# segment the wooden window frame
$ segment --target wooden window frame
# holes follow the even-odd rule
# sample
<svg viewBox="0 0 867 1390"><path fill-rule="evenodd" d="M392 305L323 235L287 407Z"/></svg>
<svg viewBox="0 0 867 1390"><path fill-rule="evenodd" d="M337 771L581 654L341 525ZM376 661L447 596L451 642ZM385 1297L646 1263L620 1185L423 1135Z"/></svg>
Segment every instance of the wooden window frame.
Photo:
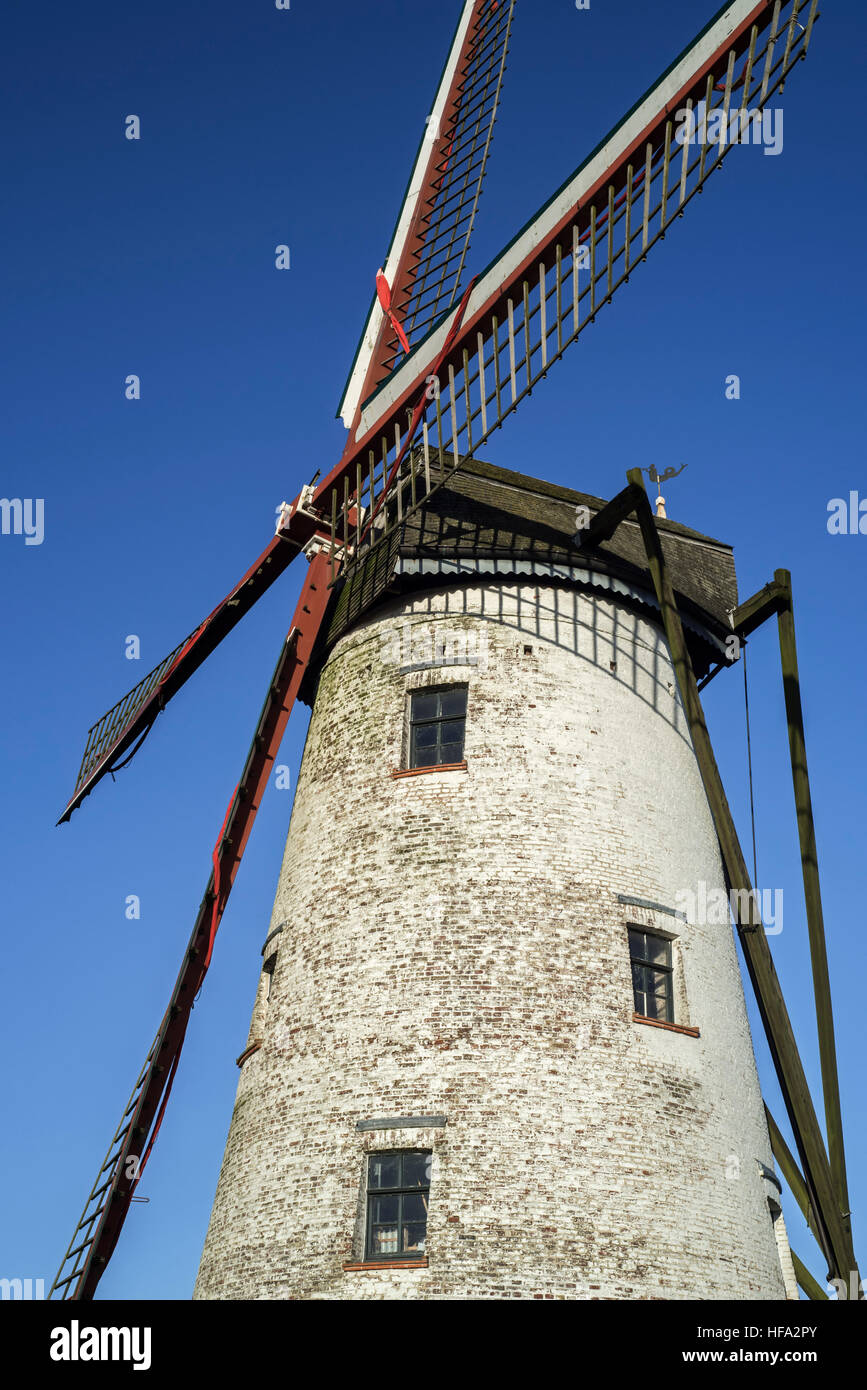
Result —
<svg viewBox="0 0 867 1390"><path fill-rule="evenodd" d="M469 700L469 685L464 680L450 683L420 686L407 692L405 724L406 730L406 745L403 772L425 772L440 768L462 768L465 764L466 728ZM439 758L443 746L441 738L441 728L444 723L453 722L456 716L444 717L439 713L433 718L413 719L413 706L416 699L432 696L441 696L456 691L464 691L466 699L463 716L457 716L463 720L464 730L460 746L461 758L427 764L415 763L414 730L419 727L437 725L436 753Z"/></svg>
<svg viewBox="0 0 867 1390"><path fill-rule="evenodd" d="M662 1024L676 1025L675 976L675 961L674 940L669 934L635 923L629 923L627 931L634 1008L637 1018L646 1018ZM666 1016L648 1014L639 1004L639 995L645 1004L650 993L658 1000L659 994L655 991L639 990L635 985L634 969L635 965L663 976L666 987L664 998L667 1011ZM646 953L640 956L634 954L632 936L633 932L665 944L667 957L665 965L649 960Z"/></svg>
<svg viewBox="0 0 867 1390"><path fill-rule="evenodd" d="M388 1266L427 1263L427 1246L430 1183L430 1168L433 1156L432 1149L401 1149L379 1150L366 1153L365 1180L365 1205L364 1256L358 1267ZM377 1251L373 1249L372 1221L373 1203L377 1198L394 1196L398 1197L398 1214L396 1222L399 1246L403 1219L403 1197L422 1195L425 1209L425 1250L416 1252L399 1249L392 1254ZM423 1155L428 1161L428 1179L426 1185L409 1186L402 1183L396 1187L372 1188L370 1182L371 1163L377 1159L399 1159L401 1164L400 1178L403 1179L403 1158L412 1155Z"/></svg>

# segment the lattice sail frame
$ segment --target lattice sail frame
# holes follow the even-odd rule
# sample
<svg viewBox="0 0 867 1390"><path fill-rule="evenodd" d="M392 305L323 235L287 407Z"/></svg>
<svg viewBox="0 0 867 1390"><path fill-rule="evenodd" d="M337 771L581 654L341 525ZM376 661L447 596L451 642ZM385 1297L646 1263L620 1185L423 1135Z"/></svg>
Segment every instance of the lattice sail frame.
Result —
<svg viewBox="0 0 867 1390"><path fill-rule="evenodd" d="M341 557L345 577L503 424L622 286L736 145L709 139L719 116L733 120L735 112L760 114L808 49L819 0L777 0L759 5L731 4L714 22L472 286L459 329L448 351L443 351L454 316L448 313L365 405L353 445L340 466L318 487L314 500L330 529L332 558ZM702 99L706 103L702 142L677 141L678 110L694 112ZM713 50L724 27L745 13L729 47L718 47L709 71L701 73L704 49ZM418 446L409 448L412 419L420 409ZM739 114L739 130L749 135L756 127ZM661 111L670 111L645 132L644 126Z"/></svg>
<svg viewBox="0 0 867 1390"><path fill-rule="evenodd" d="M424 244L411 284L403 291L398 304L404 329L411 342L419 340L436 320L442 309L453 305L460 285L480 196L505 69L515 0L494 7L491 0L480 14L458 106L445 131L439 133L440 157L437 169L439 184L429 212L425 214Z"/></svg>
<svg viewBox="0 0 867 1390"><path fill-rule="evenodd" d="M170 671L177 657L185 650L195 634L193 633L164 658L148 675L100 718L89 730L79 772L77 776L73 796L79 792L103 759L107 750L119 744L127 729Z"/></svg>
<svg viewBox="0 0 867 1390"><path fill-rule="evenodd" d="M104 776L129 762L164 706L197 668L285 570L298 553L299 547L284 536L275 536L247 572L209 616L152 671L90 728L73 794L58 823L63 823ZM126 753L125 761L117 762Z"/></svg>
<svg viewBox="0 0 867 1390"><path fill-rule="evenodd" d="M454 301L464 267L481 192L505 70L515 0L466 0L460 17L397 220L384 269L394 313L411 340L418 340L442 310ZM397 335L374 296L338 410L348 429L355 426L362 403L388 377L403 354Z"/></svg>
<svg viewBox="0 0 867 1390"><path fill-rule="evenodd" d="M64 1257L48 1295L49 1299L71 1300L76 1298L79 1283L86 1269L99 1225L108 1207L112 1190L116 1185L128 1152L128 1140L146 1081L156 1061L161 1041L162 1029L153 1042L134 1086L128 1103L115 1132Z"/></svg>

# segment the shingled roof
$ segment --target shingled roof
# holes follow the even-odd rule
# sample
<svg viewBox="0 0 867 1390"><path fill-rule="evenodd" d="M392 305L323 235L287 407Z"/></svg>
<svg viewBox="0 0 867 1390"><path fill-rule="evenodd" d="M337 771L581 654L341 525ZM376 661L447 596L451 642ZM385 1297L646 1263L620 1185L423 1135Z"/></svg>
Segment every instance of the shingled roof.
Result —
<svg viewBox="0 0 867 1390"><path fill-rule="evenodd" d="M631 518L621 523L611 540L587 552L574 544L576 508L583 504L593 515L606 504L603 499L470 458L462 463L403 524L398 526L336 586L320 649L320 655L376 606L401 591L483 581L488 578L526 580L528 572L566 585L595 577L604 585L612 578L645 595L653 594L638 523ZM732 547L670 520L658 520L662 546L680 607L692 631L690 641L698 675L721 657L696 636L696 625L707 629L721 643L731 631L728 614L737 604L737 588Z"/></svg>

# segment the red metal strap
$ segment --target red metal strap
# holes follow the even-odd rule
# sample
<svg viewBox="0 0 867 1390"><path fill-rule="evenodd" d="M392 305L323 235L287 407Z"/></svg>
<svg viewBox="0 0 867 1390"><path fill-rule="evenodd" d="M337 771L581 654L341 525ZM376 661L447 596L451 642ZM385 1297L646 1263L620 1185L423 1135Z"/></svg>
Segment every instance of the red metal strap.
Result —
<svg viewBox="0 0 867 1390"><path fill-rule="evenodd" d="M381 306L397 336L402 348L407 355L410 351L410 345L403 328L398 319L392 307L391 289L381 267L376 276L376 286L378 298Z"/></svg>

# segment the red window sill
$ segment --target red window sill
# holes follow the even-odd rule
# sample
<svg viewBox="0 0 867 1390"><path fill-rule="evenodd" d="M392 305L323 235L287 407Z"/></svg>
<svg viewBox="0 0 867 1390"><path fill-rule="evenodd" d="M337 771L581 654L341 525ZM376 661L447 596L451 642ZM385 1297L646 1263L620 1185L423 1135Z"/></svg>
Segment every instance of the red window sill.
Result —
<svg viewBox="0 0 867 1390"><path fill-rule="evenodd" d="M467 761L452 764L437 765L429 767L410 769L393 769L391 775L393 779L401 779L429 773L446 772L460 770L467 771Z"/></svg>
<svg viewBox="0 0 867 1390"><path fill-rule="evenodd" d="M633 1012L632 1018L634 1022L663 1029L696 1038L700 1036L700 1032L698 1028L689 1026L679 1025L646 1017L635 1012Z"/></svg>
<svg viewBox="0 0 867 1390"><path fill-rule="evenodd" d="M343 1267L344 1272L380 1271L391 1269L416 1269L428 1267L428 1257L400 1260L391 1260L367 1262L344 1262Z"/></svg>

